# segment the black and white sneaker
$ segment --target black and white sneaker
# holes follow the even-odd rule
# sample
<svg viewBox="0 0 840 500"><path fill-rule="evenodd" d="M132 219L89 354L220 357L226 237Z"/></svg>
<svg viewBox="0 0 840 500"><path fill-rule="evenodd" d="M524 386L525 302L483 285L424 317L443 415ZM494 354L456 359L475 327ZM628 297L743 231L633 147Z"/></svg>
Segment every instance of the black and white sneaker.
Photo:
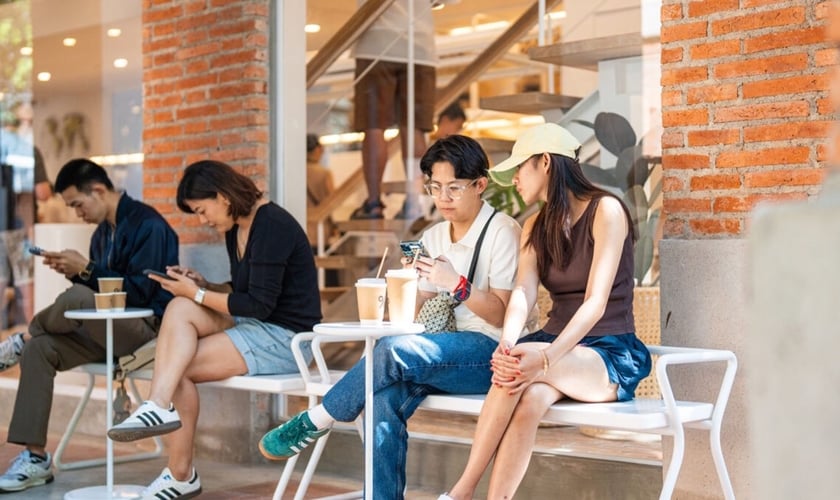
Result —
<svg viewBox="0 0 840 500"><path fill-rule="evenodd" d="M181 427L181 422L177 412L172 404L166 409L160 407L152 401L145 401L128 418L108 431L108 436L115 441L125 442L162 435L176 430Z"/></svg>
<svg viewBox="0 0 840 500"><path fill-rule="evenodd" d="M199 477L193 467L191 478L186 481L179 481L172 477L170 469L165 467L159 477L154 480L151 485L144 490L141 495L142 500L169 500L177 498L182 499L186 499L198 496L201 492L201 486Z"/></svg>
<svg viewBox="0 0 840 500"><path fill-rule="evenodd" d="M32 455L29 451L25 449L13 460L12 464L6 472L0 478L0 492L12 492L21 491L36 486L44 485L53 481L53 475L51 471L51 457L48 452L45 459Z"/></svg>

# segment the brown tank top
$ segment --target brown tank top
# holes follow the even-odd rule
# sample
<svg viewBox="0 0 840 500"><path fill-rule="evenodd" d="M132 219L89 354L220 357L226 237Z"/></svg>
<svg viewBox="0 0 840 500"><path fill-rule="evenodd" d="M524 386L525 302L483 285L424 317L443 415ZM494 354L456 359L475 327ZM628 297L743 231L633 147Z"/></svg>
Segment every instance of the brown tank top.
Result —
<svg viewBox="0 0 840 500"><path fill-rule="evenodd" d="M567 268L563 270L553 265L541 280L542 284L550 293L552 300L552 309L549 314L549 319L543 329L546 333L559 334L582 304L593 259L594 243L592 228L599 199L593 199L571 230L572 254ZM634 266L632 233L628 231L623 247L616 275L603 316L586 336L596 336L613 335L635 332L633 309Z"/></svg>

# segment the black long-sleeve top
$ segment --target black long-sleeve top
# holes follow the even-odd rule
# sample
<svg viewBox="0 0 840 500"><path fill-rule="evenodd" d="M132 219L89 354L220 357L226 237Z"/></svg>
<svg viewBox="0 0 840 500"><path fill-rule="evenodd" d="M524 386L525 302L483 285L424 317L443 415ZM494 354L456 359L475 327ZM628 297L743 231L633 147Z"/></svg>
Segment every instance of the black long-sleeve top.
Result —
<svg viewBox="0 0 840 500"><path fill-rule="evenodd" d="M225 234L226 246L230 261L232 293L228 296L228 310L234 316L250 317L282 326L296 332L309 331L321 320L320 296L317 283L317 273L311 248L304 230L286 210L271 201L258 208L251 226L245 250L241 260L237 258L236 225Z"/></svg>

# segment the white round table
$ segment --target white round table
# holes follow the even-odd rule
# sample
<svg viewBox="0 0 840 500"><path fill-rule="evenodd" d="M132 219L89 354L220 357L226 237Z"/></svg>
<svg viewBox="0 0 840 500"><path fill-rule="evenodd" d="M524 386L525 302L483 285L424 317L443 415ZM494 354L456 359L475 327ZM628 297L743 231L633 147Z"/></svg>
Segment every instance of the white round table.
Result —
<svg viewBox="0 0 840 500"><path fill-rule="evenodd" d="M372 499L373 491L373 420L374 405L373 382L373 349L376 339L387 336L405 335L422 333L426 330L424 325L419 323L397 324L386 322L376 325L363 325L358 322L339 322L335 323L323 323L313 326L313 332L319 336L337 338L343 338L349 340L365 340L365 429L364 436L365 458L365 499Z"/></svg>
<svg viewBox="0 0 840 500"><path fill-rule="evenodd" d="M66 311L64 315L68 319L91 320L106 320L106 377L108 400L106 407L106 485L101 485L81 488L69 491L64 495L64 500L138 499L145 487L137 485L114 485L113 469L114 465L113 448L113 441L107 437L107 431L113 420L113 406L112 402L113 394L113 319L136 319L149 317L154 314L153 309L139 308L128 308L123 311L98 311L94 309L85 309Z"/></svg>

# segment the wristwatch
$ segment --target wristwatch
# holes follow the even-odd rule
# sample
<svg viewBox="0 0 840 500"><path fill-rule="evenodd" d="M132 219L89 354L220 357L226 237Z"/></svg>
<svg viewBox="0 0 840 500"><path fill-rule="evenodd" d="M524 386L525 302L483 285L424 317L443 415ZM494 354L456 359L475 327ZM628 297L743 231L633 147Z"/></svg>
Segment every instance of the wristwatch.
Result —
<svg viewBox="0 0 840 500"><path fill-rule="evenodd" d="M202 304L205 296L206 290L205 288L198 288L198 289L194 297L194 301L199 304Z"/></svg>
<svg viewBox="0 0 840 500"><path fill-rule="evenodd" d="M85 268L78 273L79 278L86 281L90 279L94 268L94 261L89 261Z"/></svg>

